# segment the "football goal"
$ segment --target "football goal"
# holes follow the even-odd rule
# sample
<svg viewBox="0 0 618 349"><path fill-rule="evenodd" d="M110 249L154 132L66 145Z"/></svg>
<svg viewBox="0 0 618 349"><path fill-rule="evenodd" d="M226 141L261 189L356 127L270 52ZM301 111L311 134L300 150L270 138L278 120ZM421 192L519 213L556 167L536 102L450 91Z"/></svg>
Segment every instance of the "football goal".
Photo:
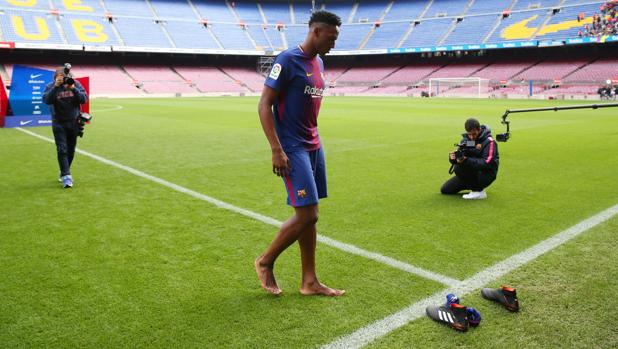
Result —
<svg viewBox="0 0 618 349"><path fill-rule="evenodd" d="M430 78L428 84L428 92L431 97L457 97L480 98L489 98L489 80L487 79L476 77L465 77L463 78Z"/></svg>

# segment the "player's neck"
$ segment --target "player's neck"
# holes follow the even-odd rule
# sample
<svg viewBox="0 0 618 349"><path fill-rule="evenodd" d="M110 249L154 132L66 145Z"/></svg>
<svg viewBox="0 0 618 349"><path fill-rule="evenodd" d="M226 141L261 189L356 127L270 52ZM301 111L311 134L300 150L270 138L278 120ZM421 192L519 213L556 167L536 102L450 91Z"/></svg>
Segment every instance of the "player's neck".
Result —
<svg viewBox="0 0 618 349"><path fill-rule="evenodd" d="M309 48L313 46L309 45L306 41L301 44L298 45L298 47L301 51L304 54L310 58L314 58L317 54L317 52L314 52L308 49Z"/></svg>

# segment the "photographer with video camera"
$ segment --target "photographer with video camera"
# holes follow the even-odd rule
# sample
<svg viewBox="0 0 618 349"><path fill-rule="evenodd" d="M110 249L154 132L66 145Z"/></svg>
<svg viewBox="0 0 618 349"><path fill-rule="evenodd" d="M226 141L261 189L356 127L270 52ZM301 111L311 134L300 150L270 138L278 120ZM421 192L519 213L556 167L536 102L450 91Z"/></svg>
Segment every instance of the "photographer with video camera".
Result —
<svg viewBox="0 0 618 349"><path fill-rule="evenodd" d="M452 165L450 173L455 173L455 175L444 183L441 188L441 194L456 194L463 190L470 189L470 193L463 195L463 199L483 199L488 198L485 189L496 179L499 163L499 157L497 144L493 138L490 129L484 125L480 125L479 121L473 118L469 118L465 123L465 127L466 133L462 134L463 138L455 151L449 153L449 160Z"/></svg>
<svg viewBox="0 0 618 349"><path fill-rule="evenodd" d="M73 185L73 180L70 169L74 156L77 141L77 137L83 134L84 119L81 116L81 105L87 102L88 97L83 87L78 81L74 80L70 71L71 65L67 62L64 66L56 70L54 76L54 81L48 84L45 89L43 95L44 102L49 105L52 117L52 129L57 150L57 156L60 169L60 178L63 188L71 188Z"/></svg>

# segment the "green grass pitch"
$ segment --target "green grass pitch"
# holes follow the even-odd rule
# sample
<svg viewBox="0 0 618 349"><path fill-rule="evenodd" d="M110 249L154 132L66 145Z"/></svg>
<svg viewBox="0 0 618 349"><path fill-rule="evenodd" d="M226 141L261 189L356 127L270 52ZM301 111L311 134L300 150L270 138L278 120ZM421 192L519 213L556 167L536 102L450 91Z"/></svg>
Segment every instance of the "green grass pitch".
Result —
<svg viewBox="0 0 618 349"><path fill-rule="evenodd" d="M260 289L252 262L273 238L277 228L204 202L77 153L73 169L75 188L60 189L54 145L18 130L0 129L0 348L317 348L381 319L446 287L441 284L319 243L317 249L318 274L325 284L348 290L342 298L304 297L298 293L300 274L298 247L289 248L277 262L276 273L284 294L276 299ZM440 185L449 178L447 154L459 140L465 118L475 116L497 133L504 131L499 118L506 109L581 104L570 101L377 98L325 97L318 125L326 154L330 196L320 203L319 234L461 281L618 203L618 108L511 114L512 140L499 144L501 167L496 181L488 190L488 200L468 202L459 197L439 195ZM78 148L242 208L282 221L291 215L282 181L271 173L270 150L257 118L257 98L98 99L91 102L94 118ZM521 298L522 312L513 314L482 299L477 291L461 298L464 304L477 308L483 316L481 326L462 335L423 316L369 344L369 348L458 347L480 348L617 347L618 335L615 314L618 304L618 253L615 248L618 216L486 286L515 285ZM52 138L51 128L32 128L35 133Z"/></svg>

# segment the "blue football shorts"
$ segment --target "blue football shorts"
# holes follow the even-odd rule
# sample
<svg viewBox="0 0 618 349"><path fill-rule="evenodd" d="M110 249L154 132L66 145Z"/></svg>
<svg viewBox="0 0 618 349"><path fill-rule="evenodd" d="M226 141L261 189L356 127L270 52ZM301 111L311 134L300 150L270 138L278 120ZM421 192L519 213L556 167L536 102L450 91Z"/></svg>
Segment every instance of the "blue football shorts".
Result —
<svg viewBox="0 0 618 349"><path fill-rule="evenodd" d="M300 150L287 153L291 168L290 173L283 179L287 193L288 193L287 204L294 207L300 207L319 203L319 199L327 197L327 185L325 163L324 152L321 148L313 151Z"/></svg>

